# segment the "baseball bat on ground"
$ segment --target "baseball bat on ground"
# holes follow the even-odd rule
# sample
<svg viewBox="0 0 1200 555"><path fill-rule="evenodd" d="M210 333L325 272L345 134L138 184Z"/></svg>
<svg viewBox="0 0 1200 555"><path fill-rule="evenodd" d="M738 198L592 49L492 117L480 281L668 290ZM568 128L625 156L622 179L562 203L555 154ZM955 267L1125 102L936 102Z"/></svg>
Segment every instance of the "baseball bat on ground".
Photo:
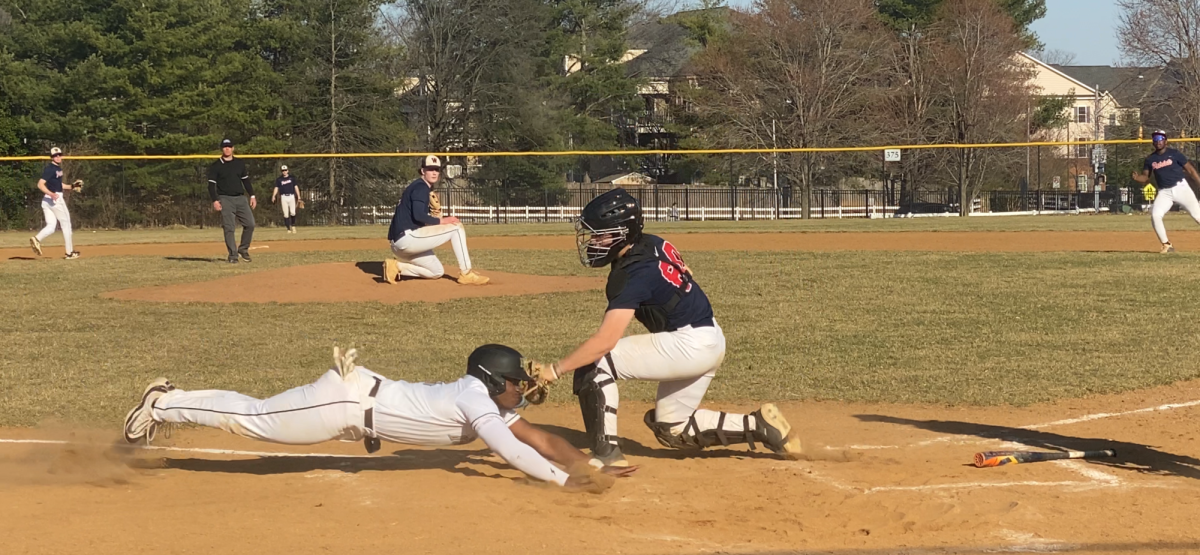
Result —
<svg viewBox="0 0 1200 555"><path fill-rule="evenodd" d="M983 452L974 454L974 465L979 468L992 467L1013 464L1065 459L1085 459L1109 457L1117 456L1115 450L1096 450L1094 451L1051 451L1047 452L1029 451L1005 451Z"/></svg>

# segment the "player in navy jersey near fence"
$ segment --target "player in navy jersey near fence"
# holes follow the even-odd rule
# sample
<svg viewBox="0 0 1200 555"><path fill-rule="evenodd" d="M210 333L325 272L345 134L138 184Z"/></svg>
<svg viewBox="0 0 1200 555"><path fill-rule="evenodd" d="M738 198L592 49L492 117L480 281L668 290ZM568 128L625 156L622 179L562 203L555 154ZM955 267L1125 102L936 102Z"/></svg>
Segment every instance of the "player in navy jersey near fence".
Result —
<svg viewBox="0 0 1200 555"><path fill-rule="evenodd" d="M288 166L282 165L280 169L281 175L276 180L272 195L272 202L279 199L288 233L295 233L295 225L297 205L297 201L300 191L296 178L290 174Z"/></svg>
<svg viewBox="0 0 1200 555"><path fill-rule="evenodd" d="M1162 217L1176 204L1185 209L1197 223L1200 223L1200 205L1194 192L1188 182L1188 177L1200 186L1200 175L1182 152L1167 146L1168 140L1165 131L1157 130L1151 134L1154 151L1146 157L1142 171L1133 173L1133 178L1136 182L1144 184L1148 182L1152 172L1157 186L1157 192L1151 208L1152 225L1161 245L1160 253L1174 252L1174 248L1168 239Z"/></svg>
<svg viewBox="0 0 1200 555"><path fill-rule="evenodd" d="M55 146L51 151L51 162L45 166L38 182L37 187L43 194L41 205L47 225L35 236L30 238L30 245L34 252L39 256L43 254L41 242L51 235L57 228L61 228L64 240L66 254L65 259L79 259L80 253L74 250L71 221L64 194L64 190L71 190L72 186L63 184L62 150Z"/></svg>
<svg viewBox="0 0 1200 555"><path fill-rule="evenodd" d="M799 455L801 446L779 409L770 403L747 415L698 408L725 355L726 340L714 317L710 301L675 247L661 238L643 233L643 216L638 201L620 187L596 197L584 208L576 226L580 261L587 267L611 266L606 289L608 305L599 330L573 352L553 365L539 365L539 378L550 383L565 373L575 372L574 383L596 466L627 464L618 444L617 427L618 393L616 380L631 379L659 382L656 407L645 414L644 421L662 445L678 449L699 449L710 446L748 443L753 450L757 440L778 454ZM651 333L621 337L635 317Z"/></svg>

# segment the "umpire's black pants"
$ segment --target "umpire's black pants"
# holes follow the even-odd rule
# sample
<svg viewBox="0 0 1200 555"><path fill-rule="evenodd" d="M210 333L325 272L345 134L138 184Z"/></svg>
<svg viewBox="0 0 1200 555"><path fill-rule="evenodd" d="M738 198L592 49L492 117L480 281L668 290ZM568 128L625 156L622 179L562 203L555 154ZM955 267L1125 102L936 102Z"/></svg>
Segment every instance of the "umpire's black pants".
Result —
<svg viewBox="0 0 1200 555"><path fill-rule="evenodd" d="M235 258L239 252L248 256L248 252L252 239L255 223L253 213L250 206L248 196L229 196L221 195L218 199L221 204L222 225L224 232L224 238L229 258ZM235 227L239 223L243 228L239 247L235 246L234 237Z"/></svg>

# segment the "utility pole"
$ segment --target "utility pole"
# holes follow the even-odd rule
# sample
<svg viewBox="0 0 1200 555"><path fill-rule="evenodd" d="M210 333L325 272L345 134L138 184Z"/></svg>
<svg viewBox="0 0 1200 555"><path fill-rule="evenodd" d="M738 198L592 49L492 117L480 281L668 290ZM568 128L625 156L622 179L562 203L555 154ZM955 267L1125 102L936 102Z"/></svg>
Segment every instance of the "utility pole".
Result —
<svg viewBox="0 0 1200 555"><path fill-rule="evenodd" d="M772 151L773 173L773 188L777 190L778 188L778 178L777 153L773 149L777 149L776 138L776 120L772 119L771 133L772 139L772 145L773 153Z"/></svg>

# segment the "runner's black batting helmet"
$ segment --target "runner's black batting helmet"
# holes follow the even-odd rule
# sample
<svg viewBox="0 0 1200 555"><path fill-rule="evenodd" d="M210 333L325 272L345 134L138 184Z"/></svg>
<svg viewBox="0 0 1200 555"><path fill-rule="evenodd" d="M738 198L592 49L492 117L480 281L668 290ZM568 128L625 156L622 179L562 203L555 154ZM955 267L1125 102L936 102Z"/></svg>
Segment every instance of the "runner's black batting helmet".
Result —
<svg viewBox="0 0 1200 555"><path fill-rule="evenodd" d="M585 206L576 224L577 247L581 262L584 266L596 268L606 265L613 261L624 246L640 241L644 224L642 211L637 200L622 188L616 188L596 197Z"/></svg>
<svg viewBox="0 0 1200 555"><path fill-rule="evenodd" d="M481 380L487 388L490 396L494 397L506 392L506 380L521 382L534 382L533 378L525 371L522 355L516 350L506 346L495 344L488 344L479 347L472 352L468 359L467 375L473 376Z"/></svg>

